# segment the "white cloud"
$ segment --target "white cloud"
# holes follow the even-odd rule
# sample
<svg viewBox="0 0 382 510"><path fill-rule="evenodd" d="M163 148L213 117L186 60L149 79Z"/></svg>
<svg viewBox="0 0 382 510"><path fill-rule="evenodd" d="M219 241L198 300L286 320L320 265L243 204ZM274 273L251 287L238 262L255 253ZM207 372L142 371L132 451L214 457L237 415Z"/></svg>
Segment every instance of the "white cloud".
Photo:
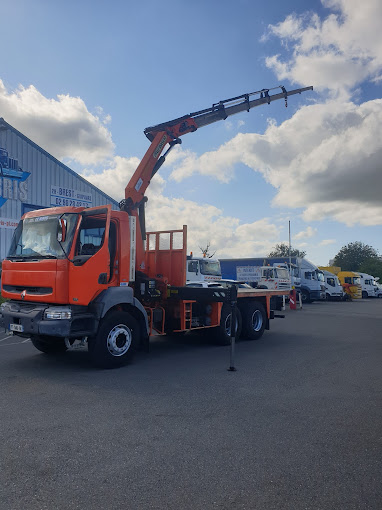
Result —
<svg viewBox="0 0 382 510"><path fill-rule="evenodd" d="M174 160L173 178L179 181L195 173L210 176L227 183L234 176L236 163L242 163L256 171L261 172L264 177L277 191L273 204L280 207L303 208L303 219L308 222L330 217L347 224L377 225L382 224L382 204L380 198L382 179L382 100L378 99L358 105L337 100L303 107L292 117L280 125L270 124L264 134L239 134L216 150L199 156L188 152Z"/></svg>
<svg viewBox="0 0 382 510"><path fill-rule="evenodd" d="M160 175L156 174L147 190L148 201L146 209L146 224L147 230L164 230L181 228L184 223L188 226L188 251L193 251L195 255L200 252L199 246L204 246L209 242L211 246L211 250L216 252L216 257L246 257L258 255L262 256L269 252L276 243L283 227L274 225L267 217L251 223L241 224L238 218L224 216L223 210L208 204L199 204L193 201L176 198L169 198L163 195L165 181ZM124 188L135 170L139 162L138 158L127 158L115 157L112 166L100 173L89 170L84 171L83 176L112 197L119 201L124 197Z"/></svg>
<svg viewBox="0 0 382 510"><path fill-rule="evenodd" d="M105 126L110 120L110 116L104 114L101 108L96 109L97 115L90 114L82 98L65 95L58 95L56 99L50 99L44 96L32 85L28 87L19 86L17 90L9 92L6 88L2 80L0 80L0 108L1 116L14 127L30 138L58 159L68 158L86 165L99 164L113 155L114 147L110 133Z"/></svg>
<svg viewBox="0 0 382 510"><path fill-rule="evenodd" d="M319 246L326 246L337 243L335 239L324 239L326 240L322 240L319 244Z"/></svg>
<svg viewBox="0 0 382 510"><path fill-rule="evenodd" d="M118 201L125 198L125 188L136 169L140 161L139 159L135 157L127 158L115 156L111 162L111 166L101 172L97 172L92 169L85 169L82 173L83 177L113 198ZM164 187L165 181L159 174L156 174L148 189L148 195L161 193Z"/></svg>
<svg viewBox="0 0 382 510"><path fill-rule="evenodd" d="M382 32L380 28L380 22L382 18L382 3L378 0L366 0L361 4L355 0L322 0L322 4L332 12L322 21L317 14L307 13L301 16L293 14L286 17L284 21L274 25L269 25L269 32L279 38L284 46L292 47L291 57L283 59L278 55L274 55L266 59L266 65L275 71L279 79L288 79L292 82L307 85L313 84L317 90L329 89L335 93L347 93L366 79L376 80L380 78L382 67Z"/></svg>
<svg viewBox="0 0 382 510"><path fill-rule="evenodd" d="M307 229L299 232L293 236L293 239L303 239L310 238L316 235L317 231L317 229L310 226L308 226Z"/></svg>

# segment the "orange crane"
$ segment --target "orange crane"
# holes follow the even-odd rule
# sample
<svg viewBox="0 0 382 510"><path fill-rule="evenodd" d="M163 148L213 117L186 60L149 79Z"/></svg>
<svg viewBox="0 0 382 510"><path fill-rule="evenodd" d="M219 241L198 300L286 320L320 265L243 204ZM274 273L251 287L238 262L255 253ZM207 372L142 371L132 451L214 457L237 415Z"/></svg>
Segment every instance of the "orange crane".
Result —
<svg viewBox="0 0 382 510"><path fill-rule="evenodd" d="M280 93L270 95L270 88L218 102L206 109L145 129L145 133L151 144L125 190L125 199L120 202L120 211L113 211L110 205L91 208L60 207L28 212L22 218L15 232L9 253L2 266L2 296L10 299L1 306L2 320L6 328L15 334L30 338L35 347L45 353L64 352L78 342L87 343L91 360L99 366L112 367L125 364L141 344L146 344L153 333L164 334L176 331L203 330L209 328L219 343L226 344L230 342L231 290L222 284L221 288L192 288L186 286L187 243L187 229L145 233L144 218L145 192L152 178L163 163L167 154L183 135L240 112L281 99L313 89L309 87L288 91L283 86ZM235 334L254 340L261 337L274 315L270 299L281 292L259 289L239 289ZM166 154L161 155L167 144Z"/></svg>

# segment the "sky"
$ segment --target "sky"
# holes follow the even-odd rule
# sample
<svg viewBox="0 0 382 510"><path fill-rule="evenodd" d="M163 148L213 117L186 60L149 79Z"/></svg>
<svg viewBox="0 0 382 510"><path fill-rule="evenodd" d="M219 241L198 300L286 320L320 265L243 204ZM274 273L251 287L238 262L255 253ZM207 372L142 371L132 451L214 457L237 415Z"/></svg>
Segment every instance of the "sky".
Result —
<svg viewBox="0 0 382 510"><path fill-rule="evenodd" d="M244 112L184 136L150 184L147 193L146 221L148 230L176 229L188 224L188 249L197 256L208 243L217 258L264 256L278 243L287 242L289 221L293 247L306 251L307 258L318 265L327 265L343 246L356 240L372 246L382 254L382 37L382 3L378 0L364 0L361 5L354 0L299 0L262 2L255 0L193 0L154 1L44 0L1 0L2 50L0 57L0 117L115 199L124 199L124 189L149 145L143 129L210 106L220 100L281 84L289 90L313 85L314 90L288 98L288 108L282 100Z"/></svg>

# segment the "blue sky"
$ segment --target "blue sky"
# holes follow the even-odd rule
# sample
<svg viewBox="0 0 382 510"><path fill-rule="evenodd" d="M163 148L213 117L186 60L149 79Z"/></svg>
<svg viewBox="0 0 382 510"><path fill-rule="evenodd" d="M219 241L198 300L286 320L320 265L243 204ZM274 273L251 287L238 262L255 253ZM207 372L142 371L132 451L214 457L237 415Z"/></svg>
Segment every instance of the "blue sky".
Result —
<svg viewBox="0 0 382 510"><path fill-rule="evenodd" d="M189 248L195 252L208 241L218 257L264 255L277 243L288 240L288 220L292 227L292 244L306 251L308 259L324 265L349 241L363 241L382 252L382 175L381 168L382 140L379 130L381 115L382 38L378 24L382 14L378 0L366 0L361 7L353 0L293 1L287 2L227 1L129 2L131 1L1 1L3 51L0 58L0 116L116 199L122 199L124 188L148 145L143 128L208 106L224 98L282 84L290 89L313 85L316 90L289 99L287 109L282 101L266 105L184 136L183 143L153 181L148 191L147 225L151 230L189 226Z"/></svg>

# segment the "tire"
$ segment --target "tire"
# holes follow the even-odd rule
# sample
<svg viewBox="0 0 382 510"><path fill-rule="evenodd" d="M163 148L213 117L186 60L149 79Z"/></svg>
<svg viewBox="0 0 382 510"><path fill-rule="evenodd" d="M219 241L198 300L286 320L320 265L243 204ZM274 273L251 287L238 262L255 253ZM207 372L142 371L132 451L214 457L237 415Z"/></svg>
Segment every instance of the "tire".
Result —
<svg viewBox="0 0 382 510"><path fill-rule="evenodd" d="M310 296L309 292L305 290L302 290L301 293L302 297L302 301L304 304L312 302Z"/></svg>
<svg viewBox="0 0 382 510"><path fill-rule="evenodd" d="M266 321L266 313L263 305L259 302L249 302L244 305L242 312L242 322L243 326L242 337L248 340L255 340L259 339L263 335L265 327Z"/></svg>
<svg viewBox="0 0 382 510"><path fill-rule="evenodd" d="M330 294L328 293L326 293L326 299L328 302L331 298Z"/></svg>
<svg viewBox="0 0 382 510"><path fill-rule="evenodd" d="M231 330L231 306L225 303L222 308L221 315L220 325L215 329L215 342L219 345L230 345L231 343L230 328ZM236 332L235 339L238 340L241 334L242 326L242 318L241 313L238 307L236 305Z"/></svg>
<svg viewBox="0 0 382 510"><path fill-rule="evenodd" d="M42 337L40 336L32 336L31 341L35 348L44 353L49 354L57 354L66 352L67 348L65 344L65 340L62 338L47 336Z"/></svg>
<svg viewBox="0 0 382 510"><path fill-rule="evenodd" d="M89 356L93 364L101 368L114 368L122 366L131 360L138 347L140 338L140 330L137 322L129 313L120 311L114 311L105 316L100 325L96 336L88 339Z"/></svg>
<svg viewBox="0 0 382 510"><path fill-rule="evenodd" d="M367 299L368 297L368 293L366 291L362 291L362 299Z"/></svg>

